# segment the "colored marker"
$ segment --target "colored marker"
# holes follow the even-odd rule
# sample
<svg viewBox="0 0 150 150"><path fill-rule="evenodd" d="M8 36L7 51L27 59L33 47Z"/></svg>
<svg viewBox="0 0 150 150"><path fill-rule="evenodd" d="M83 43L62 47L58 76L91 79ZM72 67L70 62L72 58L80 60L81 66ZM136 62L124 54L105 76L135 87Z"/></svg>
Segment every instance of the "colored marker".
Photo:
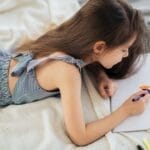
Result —
<svg viewBox="0 0 150 150"><path fill-rule="evenodd" d="M137 101L141 98L145 96L147 94L142 94L138 96L137 96L132 99L133 102ZM147 91L150 95L150 89L141 89Z"/></svg>
<svg viewBox="0 0 150 150"><path fill-rule="evenodd" d="M138 88L145 89L150 89L150 85L142 85Z"/></svg>
<svg viewBox="0 0 150 150"><path fill-rule="evenodd" d="M137 150L144 150L144 149L141 145L137 145Z"/></svg>
<svg viewBox="0 0 150 150"><path fill-rule="evenodd" d="M146 94L142 94L138 96L137 96L132 99L133 102L140 100L140 98L144 97Z"/></svg>
<svg viewBox="0 0 150 150"><path fill-rule="evenodd" d="M143 142L147 150L150 150L150 141L149 141L145 139L144 138Z"/></svg>

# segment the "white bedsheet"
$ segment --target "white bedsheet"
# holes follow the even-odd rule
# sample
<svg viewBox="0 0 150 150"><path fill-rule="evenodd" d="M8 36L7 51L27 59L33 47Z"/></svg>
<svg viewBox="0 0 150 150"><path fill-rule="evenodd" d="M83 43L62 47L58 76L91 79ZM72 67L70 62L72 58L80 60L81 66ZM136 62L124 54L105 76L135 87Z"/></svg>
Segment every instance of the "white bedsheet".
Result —
<svg viewBox="0 0 150 150"><path fill-rule="evenodd" d="M0 48L3 49L7 50L9 52L14 52L14 49L22 44L27 40L34 40L45 32L49 26L52 26L57 25L61 23L73 15L80 7L77 0L0 0Z"/></svg>
<svg viewBox="0 0 150 150"><path fill-rule="evenodd" d="M109 132L106 136L98 140L93 143L83 147L78 147L71 142L66 133L63 118L61 100L56 98L49 98L44 100L28 104L20 105L17 106L13 105L7 107L0 110L0 149L3 150L49 150L47 149L54 150L73 150L77 149L84 150L136 150L136 143L141 143L140 139L144 137L150 139L150 132L142 132L126 133L127 138L117 133L113 133ZM102 100L97 93L88 77L84 71L84 80L82 90L82 101L85 118L86 122L92 121L98 118L104 117L105 115L109 114L109 101Z"/></svg>
<svg viewBox="0 0 150 150"><path fill-rule="evenodd" d="M119 134L109 132L106 136L87 146L82 147L78 147L73 144L67 136L64 126L62 108L60 99L48 98L48 99L29 104L14 106L16 105L12 105L2 109L0 109L0 150L68 150L73 150L77 149L82 150L136 150L135 143L141 143L140 139L144 137L150 138L150 132L142 132L128 133L126 134L127 138ZM34 39L44 33L46 29L46 25L50 24L51 25L60 23L69 17L75 12L79 9L79 5L76 0L12 0L0 0L0 48L8 52L15 52L14 49L18 46L22 44L26 40ZM82 98L83 106L85 117L86 122L94 120L98 117L99 118L103 117L109 113L109 102L101 99L92 85L86 73L84 73L84 81L82 91ZM131 140L134 139L134 142Z"/></svg>

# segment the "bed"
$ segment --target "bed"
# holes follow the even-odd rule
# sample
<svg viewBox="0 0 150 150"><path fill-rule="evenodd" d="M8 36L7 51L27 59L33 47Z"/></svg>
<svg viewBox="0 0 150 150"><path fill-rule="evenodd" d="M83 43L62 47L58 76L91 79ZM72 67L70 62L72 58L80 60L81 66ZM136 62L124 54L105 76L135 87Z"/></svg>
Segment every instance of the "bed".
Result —
<svg viewBox="0 0 150 150"><path fill-rule="evenodd" d="M137 149L136 145L139 144L143 145L142 139L146 138L150 139L150 135L149 131L145 131L125 133L114 133L110 132L100 139L86 146L81 147L74 145L68 137L64 125L61 101L59 98L48 98L30 104L18 105L12 105L4 108L0 108L0 150L70 150L135 150ZM1 1L0 10L0 48L9 53L15 53L15 48L21 45L26 41L35 39L41 35L46 31L49 26L52 28L68 18L76 12L80 7L79 3L75 0L61 0L57 4L58 0L12 0ZM102 118L110 113L109 108L109 101L105 101L99 96L85 70L83 68L82 73L83 80L82 89L82 101L85 119L87 123L98 118Z"/></svg>

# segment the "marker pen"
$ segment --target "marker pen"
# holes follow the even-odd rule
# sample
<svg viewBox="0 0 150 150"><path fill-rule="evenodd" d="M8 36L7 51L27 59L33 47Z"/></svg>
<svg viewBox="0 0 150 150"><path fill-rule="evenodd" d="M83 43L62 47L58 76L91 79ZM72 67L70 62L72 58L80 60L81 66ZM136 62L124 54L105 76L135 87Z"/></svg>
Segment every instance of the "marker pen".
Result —
<svg viewBox="0 0 150 150"><path fill-rule="evenodd" d="M145 96L147 94L142 94L138 96L135 96L132 100L133 102L137 101L141 98ZM146 90L150 95L150 89L143 89L141 90Z"/></svg>
<svg viewBox="0 0 150 150"><path fill-rule="evenodd" d="M132 100L133 102L137 101L141 98L145 96L147 94L140 94L142 95L135 96Z"/></svg>

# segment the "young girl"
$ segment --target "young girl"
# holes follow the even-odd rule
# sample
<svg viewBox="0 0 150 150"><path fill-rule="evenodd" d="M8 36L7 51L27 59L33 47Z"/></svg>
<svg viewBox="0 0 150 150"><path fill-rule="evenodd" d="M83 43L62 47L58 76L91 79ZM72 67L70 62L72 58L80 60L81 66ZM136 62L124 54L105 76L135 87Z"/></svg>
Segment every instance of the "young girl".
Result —
<svg viewBox="0 0 150 150"><path fill-rule="evenodd" d="M127 99L124 104L111 114L102 119L85 124L81 102L81 84L82 80L80 72L83 66L91 73L93 79L101 78L103 80L98 85L103 96L111 96L113 92L106 93L105 87L105 83L109 83L109 79L104 72L99 72L99 67L101 66L106 69L108 69L109 74L118 77L126 75L131 69L132 65L139 56L139 55L144 53L142 40L144 33L144 23L140 13L125 2L121 0L89 0L72 18L55 29L48 32L39 38L37 40L18 49L22 53L19 53L14 57L0 51L0 106L6 106L12 104L21 104L36 101L48 97L58 96L60 93L64 114L64 118L67 131L69 136L74 143L78 145L85 145L90 143L101 137L127 118L133 115L136 115L143 112L145 103L150 97L146 91L139 91ZM132 98L141 94L146 94L139 101L133 102Z"/></svg>

